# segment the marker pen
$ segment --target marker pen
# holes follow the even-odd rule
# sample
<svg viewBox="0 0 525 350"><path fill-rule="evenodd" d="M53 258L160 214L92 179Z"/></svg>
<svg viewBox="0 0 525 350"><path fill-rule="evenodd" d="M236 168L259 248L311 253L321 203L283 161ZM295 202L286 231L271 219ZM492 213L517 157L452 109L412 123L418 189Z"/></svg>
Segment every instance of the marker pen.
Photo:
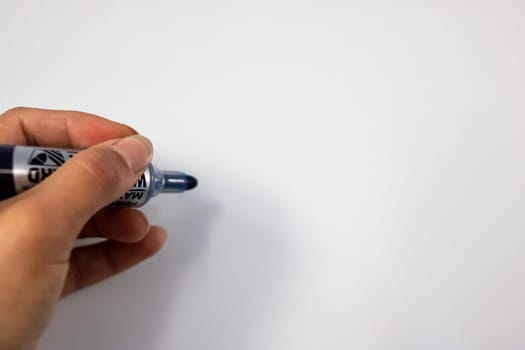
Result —
<svg viewBox="0 0 525 350"><path fill-rule="evenodd" d="M0 200L8 198L27 190L41 182L63 164L74 156L79 150L42 147L36 147L5 145L0 145ZM182 172L161 170L150 164L132 188L131 188L112 204L114 206L141 207L159 193L179 193L195 188L197 184L197 179Z"/></svg>

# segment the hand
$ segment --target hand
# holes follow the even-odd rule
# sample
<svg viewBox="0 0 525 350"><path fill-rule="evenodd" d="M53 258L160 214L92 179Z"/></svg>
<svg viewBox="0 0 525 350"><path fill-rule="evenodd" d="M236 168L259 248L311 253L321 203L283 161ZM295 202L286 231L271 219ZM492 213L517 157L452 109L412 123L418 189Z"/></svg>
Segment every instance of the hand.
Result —
<svg viewBox="0 0 525 350"><path fill-rule="evenodd" d="M39 185L17 196L0 202L0 349L34 349L48 324L57 300L62 296L111 276L151 256L161 248L166 238L166 233L162 228L150 226L144 214L139 211L127 208L104 208L133 185L152 158L152 147L150 142L130 128L103 118L79 112L40 110L36 109L17 108L0 115L0 144L34 145L84 149ZM84 237L105 237L106 241L88 246L74 248L75 239Z"/></svg>

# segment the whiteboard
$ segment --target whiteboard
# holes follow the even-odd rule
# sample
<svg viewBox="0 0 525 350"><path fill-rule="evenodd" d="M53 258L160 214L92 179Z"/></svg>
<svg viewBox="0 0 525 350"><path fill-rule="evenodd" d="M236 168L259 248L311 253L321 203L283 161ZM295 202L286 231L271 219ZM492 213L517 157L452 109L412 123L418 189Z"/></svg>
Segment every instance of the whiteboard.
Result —
<svg viewBox="0 0 525 350"><path fill-rule="evenodd" d="M203 1L4 1L0 6L0 109L21 105L86 111L128 123L155 142L154 163L161 168L186 171L199 177L200 187L188 194L159 196L145 208L152 222L168 228L167 246L155 257L122 275L63 299L41 344L41 350L246 349L254 350L325 349L521 349L525 347L525 254L525 117L525 20L521 1L343 1L329 0Z"/></svg>

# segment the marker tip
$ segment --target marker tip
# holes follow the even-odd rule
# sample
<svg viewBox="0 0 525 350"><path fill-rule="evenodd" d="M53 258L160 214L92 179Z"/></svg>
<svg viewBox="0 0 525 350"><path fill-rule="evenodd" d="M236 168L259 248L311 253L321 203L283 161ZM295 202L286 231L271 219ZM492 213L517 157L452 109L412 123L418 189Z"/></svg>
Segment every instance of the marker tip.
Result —
<svg viewBox="0 0 525 350"><path fill-rule="evenodd" d="M190 175L187 175L186 180L187 185L186 186L186 190L190 190L196 188L198 184L198 182L196 178Z"/></svg>

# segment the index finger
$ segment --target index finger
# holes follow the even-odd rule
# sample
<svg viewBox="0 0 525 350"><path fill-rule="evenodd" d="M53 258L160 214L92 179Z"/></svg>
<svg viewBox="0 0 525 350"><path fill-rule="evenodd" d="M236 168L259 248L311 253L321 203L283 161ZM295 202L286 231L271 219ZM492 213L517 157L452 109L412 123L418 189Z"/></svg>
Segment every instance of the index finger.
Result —
<svg viewBox="0 0 525 350"><path fill-rule="evenodd" d="M0 144L31 145L70 148L86 148L104 141L136 134L135 130L126 125L111 121L105 118L91 114L74 111L65 111L18 107L7 111L0 116Z"/></svg>

